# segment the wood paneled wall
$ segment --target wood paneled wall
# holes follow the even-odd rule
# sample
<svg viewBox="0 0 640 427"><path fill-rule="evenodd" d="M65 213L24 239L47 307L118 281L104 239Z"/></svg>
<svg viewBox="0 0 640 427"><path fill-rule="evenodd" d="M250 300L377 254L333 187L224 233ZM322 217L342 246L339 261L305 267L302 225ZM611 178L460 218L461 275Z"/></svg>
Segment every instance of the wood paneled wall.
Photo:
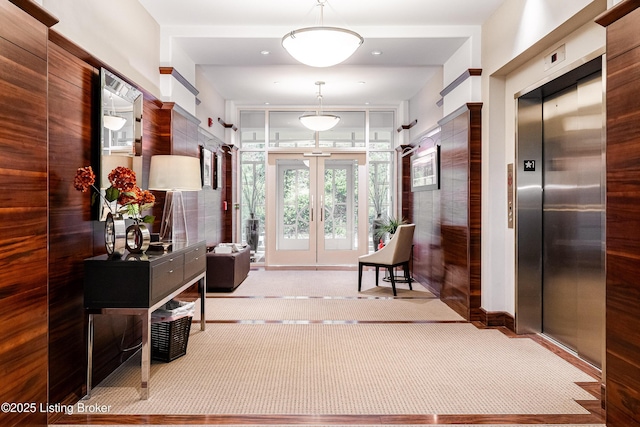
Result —
<svg viewBox="0 0 640 427"><path fill-rule="evenodd" d="M236 159L238 148L234 146L223 146L222 150L224 154L222 167L223 183L221 190L221 199L220 203L227 202L227 210L221 210L222 219L221 224L222 229L221 242L228 242L239 241L239 238L234 239L234 231L233 222L236 210L232 200L235 200L234 191L236 181L234 177L237 177Z"/></svg>
<svg viewBox="0 0 640 427"><path fill-rule="evenodd" d="M0 296L0 364L2 376L0 383L0 402L31 403L47 403L47 312L47 258L48 232L47 209L49 196L47 186L47 26L29 16L11 3L2 0L0 8L0 190L4 196L0 213ZM46 425L46 414L17 411L0 413L0 424L5 425Z"/></svg>
<svg viewBox="0 0 640 427"><path fill-rule="evenodd" d="M428 285L443 301L468 320L479 320L484 316L481 311L480 240L481 142L481 104L471 103L440 121L441 131L433 140L439 139L441 148L440 173L440 190L414 192L411 203L413 221L416 225L416 234L414 238L414 253L413 274ZM402 176L409 175L407 170Z"/></svg>
<svg viewBox="0 0 640 427"><path fill-rule="evenodd" d="M198 211L200 224L204 224L204 238L209 246L214 245L221 242L225 242L223 235L224 214L222 201L223 201L225 179L223 171L219 177L215 171L218 183L223 188L209 189L203 189L198 199L199 201ZM213 167L216 168L218 163L222 163L222 170L224 170L224 158L225 154L219 142L215 140L211 134L200 128L198 140L200 145L209 148L216 156L216 161Z"/></svg>
<svg viewBox="0 0 640 427"><path fill-rule="evenodd" d="M94 139L95 128L92 123L96 118L92 101L97 77L96 69L75 58L56 45L49 43L49 95L48 100L49 112L49 335L50 394L53 402L65 402L82 396L85 373L82 363L66 363L65 359L84 361L86 352L84 330L85 318L83 306L83 272L82 259L93 255L93 232L89 202L90 194L76 191L72 184L76 168L92 164L90 144ZM74 384L73 390L68 388L69 383Z"/></svg>
<svg viewBox="0 0 640 427"><path fill-rule="evenodd" d="M0 1L0 174L5 203L0 216L7 216L0 224L0 255L3 267L0 277L0 296L4 300L0 312L0 331L4 336L0 349L0 358L4 375L0 390L2 402L74 403L86 393L86 315L83 302L83 259L104 253L103 223L92 220L91 194L76 191L72 186L76 168L88 165L97 165L100 109L99 67L108 66L5 0ZM142 186L146 186L151 156L155 154L180 154L199 157L198 121L178 111L172 103L162 103L144 91L143 167ZM134 353L122 349L133 347L140 341L139 319L133 316L97 316L95 320L94 383L101 381ZM209 244L216 244L221 234L219 200L212 189L187 195L189 226L199 238L203 233ZM2 425L47 425L47 413L18 413L2 416ZM159 229L165 193L157 192L154 229ZM217 224L212 227L200 226L203 222Z"/></svg>
<svg viewBox="0 0 640 427"><path fill-rule="evenodd" d="M607 61L606 102L607 106L606 191L607 232L606 237L606 358L605 363L606 385L606 415L607 427L625 427L640 426L640 281L640 209L640 125L640 32L640 0L628 0L622 2L599 18L598 23L607 27Z"/></svg>
<svg viewBox="0 0 640 427"><path fill-rule="evenodd" d="M199 158L200 156L198 141L198 130L199 122L196 118L189 115L174 104L171 104L171 145L168 147L171 154L195 157ZM199 211L199 201L202 192L182 192L182 196L187 218L187 228L190 241L197 241L199 234L203 235L198 228L202 222L198 219Z"/></svg>
<svg viewBox="0 0 640 427"><path fill-rule="evenodd" d="M49 283L50 375L49 400L55 403L74 403L85 394L86 360L86 315L83 305L83 260L88 257L104 253L103 222L92 221L91 194L77 192L72 185L76 168L96 163L97 144L99 144L99 68L102 64L97 62L58 35L51 33L49 47L49 133L50 241ZM172 103L163 103L145 93L143 112L143 176L139 178L143 187L147 184L151 156L158 154L177 154L199 157L198 124L193 118L182 112ZM140 342L140 320L134 316L95 316L94 383L100 382L135 352L125 350ZM219 212L208 208L207 198L213 190L184 193L190 237L197 241L205 232L204 221L214 221ZM151 231L159 231L165 196L165 192L155 192L156 202L153 211L156 219ZM220 232L218 228L206 241L214 245Z"/></svg>
<svg viewBox="0 0 640 427"><path fill-rule="evenodd" d="M411 214L412 222L416 224L414 236L414 243L412 273L415 278L424 283L438 296L441 292L443 277L443 269L440 231L441 219L441 197L442 189L438 190L420 191L411 193L412 196L409 200L409 207ZM436 135L434 141L420 148L411 156L407 156L403 158L403 194L407 191L411 192L411 183L406 181L404 177L410 177L410 160L413 155L418 155L421 151L432 147L440 137ZM403 196L403 206L406 198Z"/></svg>

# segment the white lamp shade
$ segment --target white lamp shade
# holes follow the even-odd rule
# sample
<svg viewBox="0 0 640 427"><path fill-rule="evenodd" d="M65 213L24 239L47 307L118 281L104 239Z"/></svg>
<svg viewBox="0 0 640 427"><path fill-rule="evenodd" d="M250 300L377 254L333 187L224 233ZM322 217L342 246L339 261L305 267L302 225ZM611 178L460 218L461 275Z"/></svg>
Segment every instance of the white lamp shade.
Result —
<svg viewBox="0 0 640 427"><path fill-rule="evenodd" d="M109 115L104 115L103 118L103 125L108 129L113 131L117 131L121 129L125 125L126 121L126 119L122 117Z"/></svg>
<svg viewBox="0 0 640 427"><path fill-rule="evenodd" d="M282 45L295 59L304 64L315 67L328 67L341 63L352 55L364 41L360 35L352 31L345 29L333 27L309 27L292 31L284 36L282 40Z"/></svg>
<svg viewBox="0 0 640 427"><path fill-rule="evenodd" d="M151 157L149 177L149 190L172 191L198 191L202 189L202 185L200 167L200 160L194 157L175 155L156 155Z"/></svg>
<svg viewBox="0 0 640 427"><path fill-rule="evenodd" d="M327 114L307 114L299 117L300 122L307 128L316 131L325 131L330 129L337 125L340 120L339 116Z"/></svg>

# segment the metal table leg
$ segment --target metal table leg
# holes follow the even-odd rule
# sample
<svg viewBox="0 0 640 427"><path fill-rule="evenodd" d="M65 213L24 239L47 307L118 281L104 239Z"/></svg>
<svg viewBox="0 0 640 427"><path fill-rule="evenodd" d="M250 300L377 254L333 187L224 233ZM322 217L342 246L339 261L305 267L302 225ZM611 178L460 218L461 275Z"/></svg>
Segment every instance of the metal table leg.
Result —
<svg viewBox="0 0 640 427"><path fill-rule="evenodd" d="M149 387L150 367L151 359L150 355L151 351L149 339L150 339L151 315L151 310L146 310L145 312L140 314L142 322L142 337L141 360L141 398L145 400L149 399Z"/></svg>
<svg viewBox="0 0 640 427"><path fill-rule="evenodd" d="M206 323L205 316L206 289L206 274L205 277L199 280L198 283L199 288L200 292L201 306L201 314L200 312L201 317L200 328L202 332L203 330L204 332Z"/></svg>
<svg viewBox="0 0 640 427"><path fill-rule="evenodd" d="M94 323L93 314L88 314L87 341L87 363L86 390L86 394L83 400L89 400L91 396L92 382L92 360L93 356L94 334Z"/></svg>

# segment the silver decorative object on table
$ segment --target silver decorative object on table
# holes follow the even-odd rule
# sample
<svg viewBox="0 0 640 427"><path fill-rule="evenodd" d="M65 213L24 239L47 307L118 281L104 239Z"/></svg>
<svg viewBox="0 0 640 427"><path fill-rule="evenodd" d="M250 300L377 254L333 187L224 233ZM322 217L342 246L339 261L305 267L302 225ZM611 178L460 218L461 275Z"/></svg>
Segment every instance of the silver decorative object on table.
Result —
<svg viewBox="0 0 640 427"><path fill-rule="evenodd" d="M126 248L129 252L134 253L142 253L146 251L149 247L150 241L150 233L146 226L136 221L126 229Z"/></svg>
<svg viewBox="0 0 640 427"><path fill-rule="evenodd" d="M106 218L104 235L105 241L105 247L108 255L117 257L121 257L124 253L127 244L125 222L121 215L113 215L112 213L108 213Z"/></svg>

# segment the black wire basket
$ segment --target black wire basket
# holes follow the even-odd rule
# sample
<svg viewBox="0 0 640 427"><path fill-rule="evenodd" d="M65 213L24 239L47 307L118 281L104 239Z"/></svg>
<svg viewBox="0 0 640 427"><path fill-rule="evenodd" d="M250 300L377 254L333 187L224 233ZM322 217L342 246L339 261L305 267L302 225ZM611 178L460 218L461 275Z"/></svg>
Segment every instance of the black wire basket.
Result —
<svg viewBox="0 0 640 427"><path fill-rule="evenodd" d="M151 324L151 355L152 359L166 362L172 361L186 354L187 345L192 321L192 316L185 316L174 320L165 322L157 322Z"/></svg>

